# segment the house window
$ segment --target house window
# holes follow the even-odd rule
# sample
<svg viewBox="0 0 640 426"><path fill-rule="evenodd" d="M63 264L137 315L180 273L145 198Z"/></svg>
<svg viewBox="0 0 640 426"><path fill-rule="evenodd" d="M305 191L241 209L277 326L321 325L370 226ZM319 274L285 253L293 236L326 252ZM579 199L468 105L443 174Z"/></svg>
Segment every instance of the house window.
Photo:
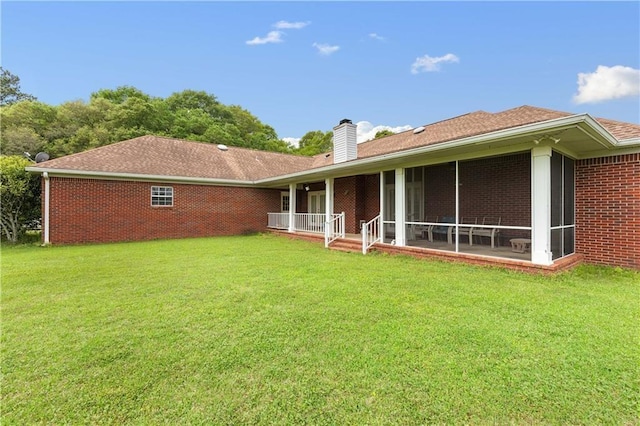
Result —
<svg viewBox="0 0 640 426"><path fill-rule="evenodd" d="M151 206L173 206L173 188L171 187L151 186Z"/></svg>
<svg viewBox="0 0 640 426"><path fill-rule="evenodd" d="M288 192L281 192L281 212L289 212L290 208L290 197Z"/></svg>

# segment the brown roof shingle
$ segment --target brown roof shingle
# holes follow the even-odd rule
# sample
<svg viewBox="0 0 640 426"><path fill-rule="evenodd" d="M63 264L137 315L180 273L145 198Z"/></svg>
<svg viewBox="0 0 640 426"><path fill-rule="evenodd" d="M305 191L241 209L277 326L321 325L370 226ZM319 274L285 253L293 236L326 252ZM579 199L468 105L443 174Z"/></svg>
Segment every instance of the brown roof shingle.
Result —
<svg viewBox="0 0 640 426"><path fill-rule="evenodd" d="M34 168L86 171L91 172L116 173L246 181L252 181L299 172L333 164L332 152L309 157L232 147L225 151L218 149L216 145L154 136L144 136L34 165ZM529 106L523 106L496 113L478 111L426 125L423 132L414 135L412 130L358 144L358 159L367 158L460 139L570 116L574 114ZM604 119L595 119L619 140L640 138L640 125Z"/></svg>
<svg viewBox="0 0 640 426"><path fill-rule="evenodd" d="M41 163L34 166L48 169L71 170L93 172L115 173L230 180L251 181L307 169L312 167L312 158L300 156L232 147L225 151L219 149L216 145L155 136L144 136Z"/></svg>

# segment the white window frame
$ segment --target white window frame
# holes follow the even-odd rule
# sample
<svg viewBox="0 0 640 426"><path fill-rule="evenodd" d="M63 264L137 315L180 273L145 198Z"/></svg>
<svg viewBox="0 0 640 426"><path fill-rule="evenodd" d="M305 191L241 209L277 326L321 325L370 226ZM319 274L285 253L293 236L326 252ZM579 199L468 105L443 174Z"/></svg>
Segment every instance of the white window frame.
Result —
<svg viewBox="0 0 640 426"><path fill-rule="evenodd" d="M280 202L281 208L281 212L289 212L291 207L290 206L290 195L288 191L282 191L281 194L281 204Z"/></svg>
<svg viewBox="0 0 640 426"><path fill-rule="evenodd" d="M174 192L173 187L169 186L152 186L150 191L151 197L151 207L173 207L174 203Z"/></svg>

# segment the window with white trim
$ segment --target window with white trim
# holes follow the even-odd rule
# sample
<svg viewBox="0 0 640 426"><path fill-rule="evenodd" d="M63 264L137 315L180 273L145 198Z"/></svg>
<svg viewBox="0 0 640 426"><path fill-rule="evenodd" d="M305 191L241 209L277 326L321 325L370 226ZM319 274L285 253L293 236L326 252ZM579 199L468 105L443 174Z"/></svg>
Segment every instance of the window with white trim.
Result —
<svg viewBox="0 0 640 426"><path fill-rule="evenodd" d="M173 187L151 186L151 206L164 206L168 207L173 206Z"/></svg>
<svg viewBox="0 0 640 426"><path fill-rule="evenodd" d="M290 199L289 192L281 192L281 212L289 212L290 208Z"/></svg>

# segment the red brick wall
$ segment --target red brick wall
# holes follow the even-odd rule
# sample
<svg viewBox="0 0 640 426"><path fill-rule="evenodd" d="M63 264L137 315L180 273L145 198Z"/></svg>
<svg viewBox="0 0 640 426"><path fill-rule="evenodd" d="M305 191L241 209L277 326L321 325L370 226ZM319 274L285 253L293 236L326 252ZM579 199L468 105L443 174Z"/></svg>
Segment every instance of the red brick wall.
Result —
<svg viewBox="0 0 640 426"><path fill-rule="evenodd" d="M591 263L613 265L640 269L640 154L630 154L601 158L578 160L576 164L576 252L583 254L585 261Z"/></svg>
<svg viewBox="0 0 640 426"><path fill-rule="evenodd" d="M511 155L459 162L459 174L460 214L466 221L475 217L480 224L484 217L500 217L502 226L531 226L531 160L530 153L520 153ZM425 167L425 209L425 214L431 221L436 216L455 216L455 166L451 164L442 164ZM503 230L503 241L515 237L530 236L529 231Z"/></svg>
<svg viewBox="0 0 640 426"><path fill-rule="evenodd" d="M55 244L126 241L228 235L233 235L266 230L268 212L280 212L280 190L197 185L66 178L51 177L50 208L50 241ZM150 199L151 186L171 186L174 190L174 205L170 207L152 207Z"/></svg>
<svg viewBox="0 0 640 426"><path fill-rule="evenodd" d="M364 210L362 220L368 221L380 214L380 175L378 174L364 176Z"/></svg>
<svg viewBox="0 0 640 426"><path fill-rule="evenodd" d="M345 212L345 231L348 233L360 233L360 220L369 220L378 215L379 211L379 175L360 175L335 179L334 184L334 213Z"/></svg>
<svg viewBox="0 0 640 426"><path fill-rule="evenodd" d="M502 217L501 225L526 226L531 226L531 158L530 153L517 154L470 161L460 162L459 180L460 184L460 212L461 216L477 217L480 222L484 216Z"/></svg>
<svg viewBox="0 0 640 426"><path fill-rule="evenodd" d="M349 177L334 179L334 212L336 213L345 212L345 232L349 233L353 233L357 232L355 223L357 214L357 176L351 176Z"/></svg>

